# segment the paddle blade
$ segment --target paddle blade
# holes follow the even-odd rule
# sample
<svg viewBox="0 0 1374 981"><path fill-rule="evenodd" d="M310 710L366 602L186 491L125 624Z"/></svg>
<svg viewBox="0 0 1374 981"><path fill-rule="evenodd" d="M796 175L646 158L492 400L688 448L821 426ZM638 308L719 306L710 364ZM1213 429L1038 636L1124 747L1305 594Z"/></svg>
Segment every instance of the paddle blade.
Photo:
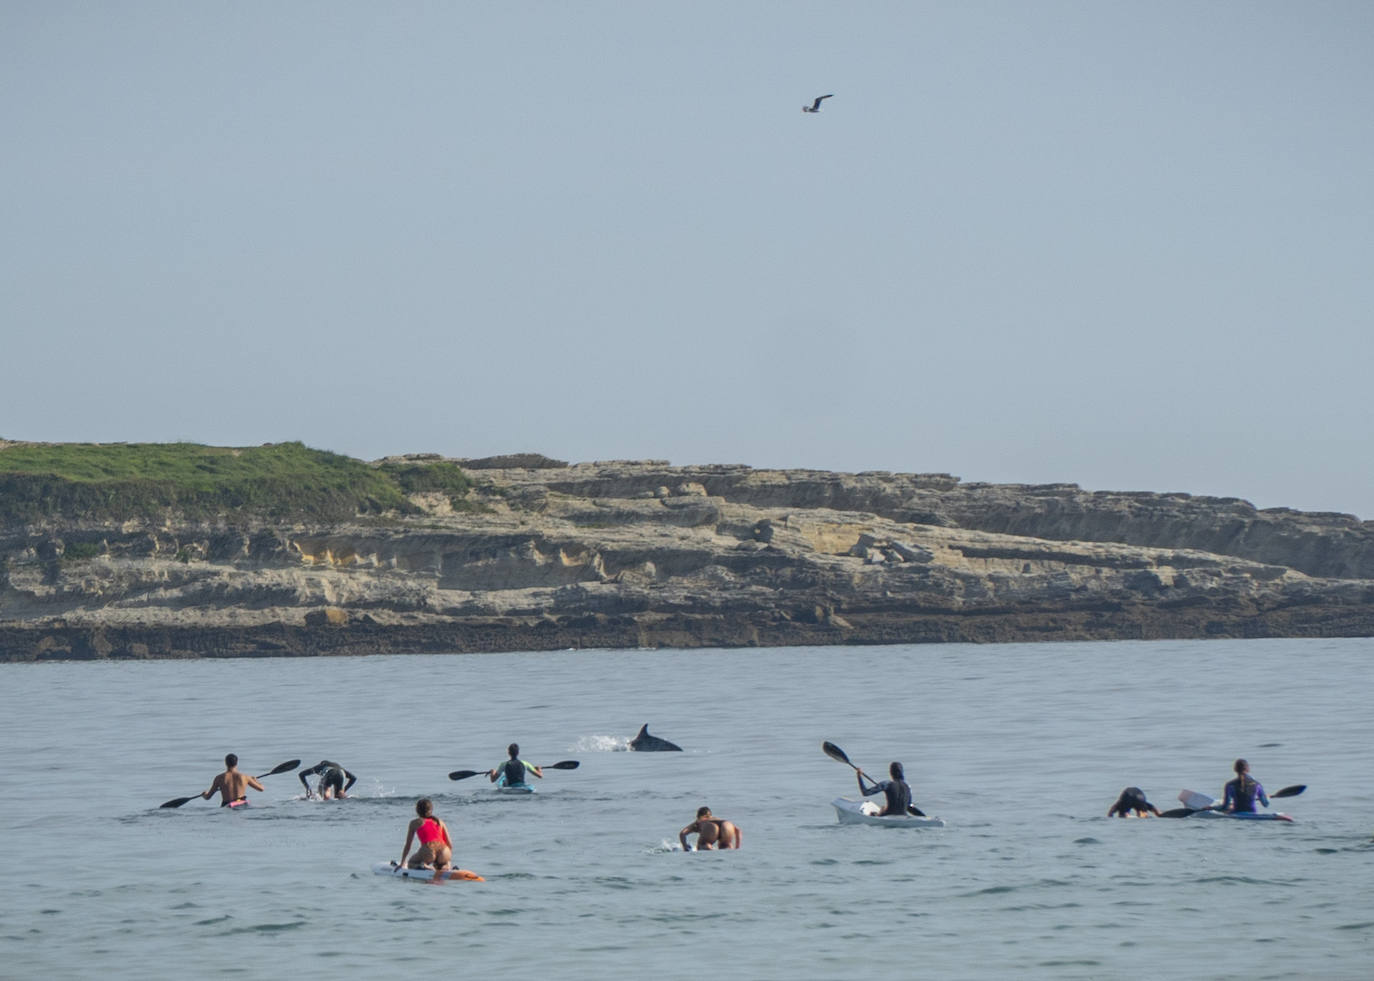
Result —
<svg viewBox="0 0 1374 981"><path fill-rule="evenodd" d="M1269 795L1272 798L1283 798L1296 796L1302 793L1306 790L1307 785L1291 785Z"/></svg>
<svg viewBox="0 0 1374 981"><path fill-rule="evenodd" d="M851 766L854 766L841 748L825 740L822 744L823 750L827 755L836 760Z"/></svg>
<svg viewBox="0 0 1374 981"><path fill-rule="evenodd" d="M449 772L448 776L450 780L460 780L470 778L486 771L460 770Z"/></svg>
<svg viewBox="0 0 1374 981"><path fill-rule="evenodd" d="M195 796L178 798L170 800L160 805L160 808L178 808L199 795L193 795Z"/></svg>
<svg viewBox="0 0 1374 981"><path fill-rule="evenodd" d="M1187 807L1196 810L1210 809L1216 807L1219 802L1207 795L1189 790L1183 790L1179 794L1177 799Z"/></svg>
<svg viewBox="0 0 1374 981"><path fill-rule="evenodd" d="M1179 818L1186 817L1196 812L1196 809L1184 807L1162 811L1159 816L1166 818Z"/></svg>
<svg viewBox="0 0 1374 981"><path fill-rule="evenodd" d="M914 805L908 805L907 810L909 814L919 817L926 817L926 814Z"/></svg>
<svg viewBox="0 0 1374 981"><path fill-rule="evenodd" d="M296 769L300 766L301 760L297 759L284 762L266 773L259 776L258 779Z"/></svg>
<svg viewBox="0 0 1374 981"><path fill-rule="evenodd" d="M580 766L580 762L576 760L565 760L541 767L541 769L548 769L571 770L578 768Z"/></svg>

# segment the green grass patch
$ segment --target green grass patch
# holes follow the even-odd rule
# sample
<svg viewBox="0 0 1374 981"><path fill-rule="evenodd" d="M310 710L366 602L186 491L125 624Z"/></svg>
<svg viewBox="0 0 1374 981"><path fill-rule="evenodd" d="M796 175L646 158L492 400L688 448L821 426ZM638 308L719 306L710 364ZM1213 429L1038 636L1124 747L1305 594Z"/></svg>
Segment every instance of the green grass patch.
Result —
<svg viewBox="0 0 1374 981"><path fill-rule="evenodd" d="M19 444L0 449L0 520L22 521L50 517L109 520L159 516L172 511L191 518L260 518L276 520L340 520L359 514L415 511L398 482L380 469L346 456L308 448L299 441L253 447L214 447L190 443L142 444Z"/></svg>

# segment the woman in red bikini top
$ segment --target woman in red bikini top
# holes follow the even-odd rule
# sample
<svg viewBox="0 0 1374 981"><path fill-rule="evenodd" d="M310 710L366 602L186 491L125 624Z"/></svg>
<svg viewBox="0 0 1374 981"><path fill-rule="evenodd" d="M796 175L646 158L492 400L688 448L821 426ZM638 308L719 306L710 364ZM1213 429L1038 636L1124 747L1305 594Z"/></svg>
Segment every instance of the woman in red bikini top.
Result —
<svg viewBox="0 0 1374 981"><path fill-rule="evenodd" d="M450 868L452 855L452 843L446 826L443 821L433 816L433 805L430 799L424 798L417 801L416 808L417 817L409 822L403 853L399 864L406 865L413 844L418 840L418 847L409 864L411 868L431 868L442 870Z"/></svg>

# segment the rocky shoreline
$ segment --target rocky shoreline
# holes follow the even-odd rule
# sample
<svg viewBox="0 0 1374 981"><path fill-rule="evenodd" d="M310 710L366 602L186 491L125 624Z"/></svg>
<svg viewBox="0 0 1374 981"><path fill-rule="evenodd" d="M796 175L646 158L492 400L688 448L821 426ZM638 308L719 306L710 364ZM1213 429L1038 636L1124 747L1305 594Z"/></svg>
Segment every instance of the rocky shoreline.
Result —
<svg viewBox="0 0 1374 981"><path fill-rule="evenodd" d="M374 516L326 525L184 520L34 523L0 529L0 657L9 661L338 655L579 649L1374 635L1374 524L1346 515L1257 509L1238 499L1169 494L1087 492L1073 485L968 485L949 475L756 470L745 466L674 467L659 461L619 461L568 466L494 467L459 460L476 483L465 511L441 495L415 494L419 514Z"/></svg>

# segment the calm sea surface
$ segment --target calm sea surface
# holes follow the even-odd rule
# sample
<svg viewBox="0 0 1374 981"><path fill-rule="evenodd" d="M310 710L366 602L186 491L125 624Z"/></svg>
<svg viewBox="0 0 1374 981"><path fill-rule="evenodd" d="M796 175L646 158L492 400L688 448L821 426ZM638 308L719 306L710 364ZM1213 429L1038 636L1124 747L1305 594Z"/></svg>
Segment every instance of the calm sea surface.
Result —
<svg viewBox="0 0 1374 981"><path fill-rule="evenodd" d="M0 665L0 858L0 976L19 978L327 977L688 978L1364 978L1374 974L1374 640L941 646ZM1134 783L1165 809L1183 787L1217 795L1242 754L1268 789L1305 782L1306 794L1277 802L1298 824L1104 818L1120 788ZM157 804L207 788L227 751L255 775L291 758L337 760L361 777L350 801L307 802L293 773L268 777L251 810L233 813L198 799L171 811ZM919 806L949 822L941 831L839 826L829 800L855 792L853 771L820 752L828 739L872 773L903 760ZM486 883L428 885L373 876L372 863L398 857L415 799L427 794L455 835L457 862L486 876ZM449 782L448 771L494 766L512 739L533 762L580 759L577 771L549 771L533 798L495 796L483 778ZM675 835L704 803L743 828L741 852L682 854ZM626 740L644 723L685 753L627 753Z"/></svg>

